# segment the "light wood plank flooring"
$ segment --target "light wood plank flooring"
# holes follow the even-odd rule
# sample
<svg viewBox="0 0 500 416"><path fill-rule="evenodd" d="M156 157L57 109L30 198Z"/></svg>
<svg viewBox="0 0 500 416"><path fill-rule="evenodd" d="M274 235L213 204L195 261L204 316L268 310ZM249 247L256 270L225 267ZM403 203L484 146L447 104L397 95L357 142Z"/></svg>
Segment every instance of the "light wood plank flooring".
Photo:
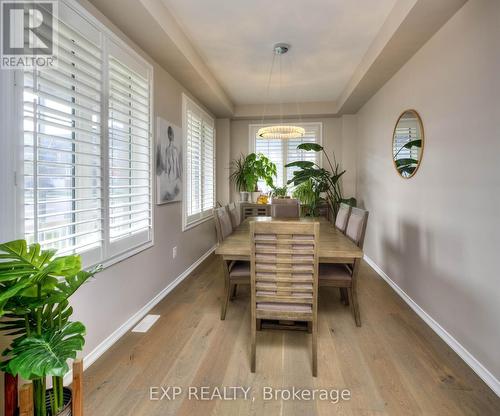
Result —
<svg viewBox="0 0 500 416"><path fill-rule="evenodd" d="M357 328L348 308L340 304L338 291L323 287L320 292L319 311L318 378L311 377L310 333L272 330L259 332L257 338L257 366L255 374L250 373L250 316L248 287L239 289L237 298L230 302L225 322L219 319L223 281L220 261L212 255L198 269L151 312L162 316L146 334L128 333L85 372L85 414L90 416L161 415L267 415L440 415L500 415L500 400L473 372L392 290L367 264L363 264L360 274L359 295L363 327ZM350 389L352 399L334 404L328 401L310 401L262 400L262 386L286 388ZM187 400L187 386L236 386L251 387L254 400L246 400L222 401ZM149 386L181 386L186 390L175 400L150 401Z"/></svg>

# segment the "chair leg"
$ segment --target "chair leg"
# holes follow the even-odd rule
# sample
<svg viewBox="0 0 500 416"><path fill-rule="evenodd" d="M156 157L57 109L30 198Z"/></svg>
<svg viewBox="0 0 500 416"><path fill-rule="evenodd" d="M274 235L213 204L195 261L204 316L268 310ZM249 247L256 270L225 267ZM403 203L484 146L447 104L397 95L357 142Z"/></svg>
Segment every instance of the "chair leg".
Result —
<svg viewBox="0 0 500 416"><path fill-rule="evenodd" d="M361 321L360 316L359 307L356 290L353 290L353 288L349 288L348 291L351 304L351 309L353 313L356 324L359 328L361 325Z"/></svg>
<svg viewBox="0 0 500 416"><path fill-rule="evenodd" d="M231 298L232 299L234 299L236 297L237 293L237 284L233 284L235 285L232 285Z"/></svg>
<svg viewBox="0 0 500 416"><path fill-rule="evenodd" d="M256 366L256 332L257 320L252 318L251 333L251 372L255 374Z"/></svg>
<svg viewBox="0 0 500 416"><path fill-rule="evenodd" d="M314 320L312 323L312 373L313 377L317 377L317 322Z"/></svg>
<svg viewBox="0 0 500 416"><path fill-rule="evenodd" d="M341 299L342 303L346 306L349 306L349 298L347 293L347 289L345 288L341 288L339 289L340 291Z"/></svg>
<svg viewBox="0 0 500 416"><path fill-rule="evenodd" d="M222 300L221 309L221 320L225 320L226 313L229 300L231 292L231 286L227 280L228 279L226 279L224 287L224 292Z"/></svg>

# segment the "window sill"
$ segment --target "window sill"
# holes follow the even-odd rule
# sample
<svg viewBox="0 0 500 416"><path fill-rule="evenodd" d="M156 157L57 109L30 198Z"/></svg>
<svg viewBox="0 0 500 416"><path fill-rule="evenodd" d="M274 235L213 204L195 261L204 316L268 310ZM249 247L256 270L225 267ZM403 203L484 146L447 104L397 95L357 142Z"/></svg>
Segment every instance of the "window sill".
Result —
<svg viewBox="0 0 500 416"><path fill-rule="evenodd" d="M131 257L136 255L143 251L144 251L154 246L154 241L150 241L139 245L126 251L116 255L101 262L98 262L94 264L84 267L85 269L89 269L97 265L102 265L103 269L106 269L116 264L126 260Z"/></svg>
<svg viewBox="0 0 500 416"><path fill-rule="evenodd" d="M183 226L182 231L185 232L189 230L202 224L203 223L213 219L213 215L212 217L211 215L206 217L192 222L187 224L183 224Z"/></svg>

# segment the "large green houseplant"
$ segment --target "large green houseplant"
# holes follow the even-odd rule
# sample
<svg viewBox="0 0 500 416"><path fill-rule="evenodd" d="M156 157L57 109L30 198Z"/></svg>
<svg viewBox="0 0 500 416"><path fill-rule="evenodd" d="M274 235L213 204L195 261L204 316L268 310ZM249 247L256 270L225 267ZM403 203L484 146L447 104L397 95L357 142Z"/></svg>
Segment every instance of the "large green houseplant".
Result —
<svg viewBox="0 0 500 416"><path fill-rule="evenodd" d="M277 173L276 165L268 158L262 154L251 153L245 157L243 154L231 162L231 170L230 179L240 193L242 201L248 200L248 193L258 193L258 181L262 179L270 188L274 188L273 179Z"/></svg>
<svg viewBox="0 0 500 416"><path fill-rule="evenodd" d="M319 216L319 205L322 200L320 188L317 183L310 179L297 185L293 191L292 196L300 201L302 208L303 206L302 212L307 216Z"/></svg>
<svg viewBox="0 0 500 416"><path fill-rule="evenodd" d="M67 300L83 283L100 270L100 265L88 271L82 270L80 256L76 255L56 257L56 250L41 250L39 243L28 246L24 239L0 244L0 331L13 337L11 344L3 353L4 360L0 364L0 369L11 374L33 382L35 416L48 416L46 401L46 377L52 377L53 388L49 394L51 415L56 415L65 405L63 398L63 377L69 371L67 360L75 358L78 351L82 350L84 344L85 326L79 322L71 322L72 308Z"/></svg>
<svg viewBox="0 0 500 416"><path fill-rule="evenodd" d="M297 149L307 151L321 152L329 165L330 170L326 169L311 161L298 161L287 164L286 167L294 167L299 169L295 170L293 178L287 183L298 186L305 182L310 181L312 186L320 194L325 194L326 198L335 217L338 211L340 203L346 203L352 206L356 206L356 199L352 197L346 199L343 195L340 179L346 171L341 171L340 166L337 162L333 152L333 163L324 149L321 145L314 143L303 143L297 146Z"/></svg>

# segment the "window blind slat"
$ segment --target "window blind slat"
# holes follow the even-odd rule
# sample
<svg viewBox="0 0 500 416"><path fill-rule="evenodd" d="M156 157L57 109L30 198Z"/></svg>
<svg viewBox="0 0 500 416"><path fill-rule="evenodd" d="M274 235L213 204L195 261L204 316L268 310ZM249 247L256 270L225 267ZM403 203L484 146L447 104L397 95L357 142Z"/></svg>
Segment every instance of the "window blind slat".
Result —
<svg viewBox="0 0 500 416"><path fill-rule="evenodd" d="M149 116L149 82L137 74L117 58L111 55L109 69L109 86L110 90L109 107L109 144L110 174L109 193L110 201L121 197L119 204L111 203L109 207L110 231L111 243L134 234L150 230L151 226L151 206L150 197L145 200L137 201L136 196L141 194L132 192L134 189L149 190L147 194L142 194L148 196L150 191L150 142L151 138ZM142 146L143 151L137 152L135 146ZM141 103L140 110L133 109L136 104ZM116 219L122 220L117 223Z"/></svg>

